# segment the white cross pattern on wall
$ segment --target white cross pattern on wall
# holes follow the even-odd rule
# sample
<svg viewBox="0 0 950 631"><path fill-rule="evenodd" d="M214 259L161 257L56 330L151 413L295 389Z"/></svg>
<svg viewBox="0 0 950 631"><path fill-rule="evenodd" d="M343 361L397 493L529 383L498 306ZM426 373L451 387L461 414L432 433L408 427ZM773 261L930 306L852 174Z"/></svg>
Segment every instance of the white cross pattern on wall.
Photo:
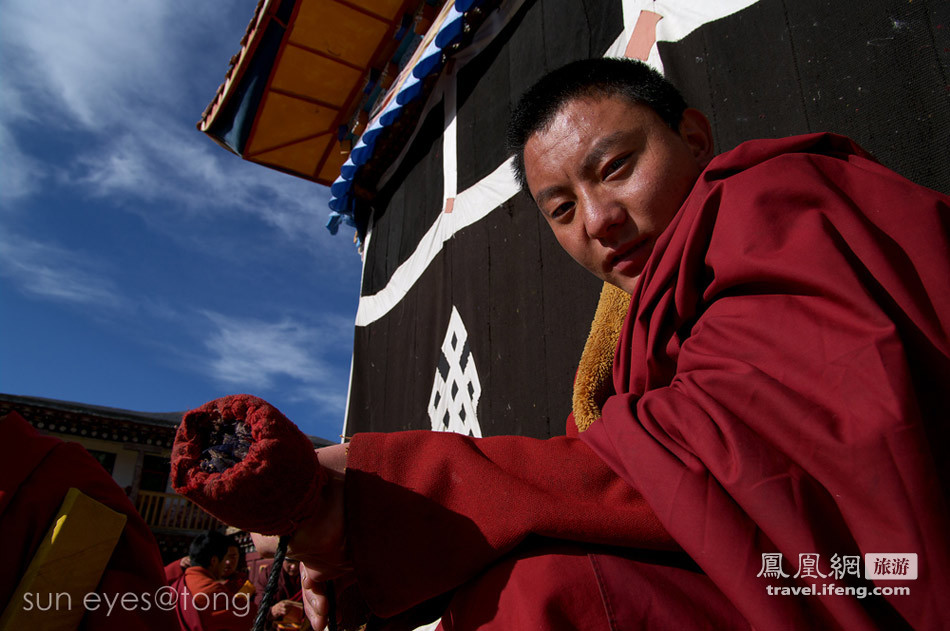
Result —
<svg viewBox="0 0 950 631"><path fill-rule="evenodd" d="M447 331L441 349L440 359L436 370L428 407L428 411L433 431L449 431L478 438L482 437L476 414L481 388L474 360L468 342L468 334L457 309L453 306Z"/></svg>

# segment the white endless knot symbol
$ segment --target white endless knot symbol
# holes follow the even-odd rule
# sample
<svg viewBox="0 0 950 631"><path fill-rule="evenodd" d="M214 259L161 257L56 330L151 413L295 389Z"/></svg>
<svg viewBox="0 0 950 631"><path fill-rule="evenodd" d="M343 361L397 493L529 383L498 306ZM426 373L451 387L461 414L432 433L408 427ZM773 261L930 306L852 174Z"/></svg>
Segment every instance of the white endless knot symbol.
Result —
<svg viewBox="0 0 950 631"><path fill-rule="evenodd" d="M481 438L482 434L476 414L481 388L474 360L468 344L468 335L457 309L453 306L449 324L441 349L441 354L435 374L433 386L429 402L428 411L433 431L448 431Z"/></svg>

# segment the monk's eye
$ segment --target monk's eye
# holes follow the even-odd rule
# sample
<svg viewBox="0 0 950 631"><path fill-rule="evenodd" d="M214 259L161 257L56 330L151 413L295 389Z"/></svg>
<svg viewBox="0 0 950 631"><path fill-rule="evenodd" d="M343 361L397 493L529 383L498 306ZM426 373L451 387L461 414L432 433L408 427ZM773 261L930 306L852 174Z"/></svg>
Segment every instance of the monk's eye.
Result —
<svg viewBox="0 0 950 631"><path fill-rule="evenodd" d="M621 168L629 159L630 155L625 155L615 159L608 164L604 170L604 179Z"/></svg>
<svg viewBox="0 0 950 631"><path fill-rule="evenodd" d="M566 202L557 206L549 215L553 218L557 218L569 212L574 206L574 202Z"/></svg>

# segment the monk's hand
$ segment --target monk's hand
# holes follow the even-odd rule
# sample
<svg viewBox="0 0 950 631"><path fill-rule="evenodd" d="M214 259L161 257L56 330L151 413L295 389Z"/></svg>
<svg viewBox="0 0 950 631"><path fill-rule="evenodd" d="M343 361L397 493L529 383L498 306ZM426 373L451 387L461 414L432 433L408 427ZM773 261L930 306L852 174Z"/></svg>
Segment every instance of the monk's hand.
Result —
<svg viewBox="0 0 950 631"><path fill-rule="evenodd" d="M283 600L273 605L270 609L270 613L273 618L281 618L286 615L291 606L292 601L288 600Z"/></svg>
<svg viewBox="0 0 950 631"><path fill-rule="evenodd" d="M340 444L315 450L320 466L328 473L328 480L321 490L320 509L300 525L291 537L288 547L288 558L300 561L304 608L314 629L323 629L327 623L328 604L325 587L326 581L347 578L352 572L353 568L346 553L344 531L343 483L346 464L346 445ZM272 556L277 546L278 538L253 534L256 549L264 556Z"/></svg>

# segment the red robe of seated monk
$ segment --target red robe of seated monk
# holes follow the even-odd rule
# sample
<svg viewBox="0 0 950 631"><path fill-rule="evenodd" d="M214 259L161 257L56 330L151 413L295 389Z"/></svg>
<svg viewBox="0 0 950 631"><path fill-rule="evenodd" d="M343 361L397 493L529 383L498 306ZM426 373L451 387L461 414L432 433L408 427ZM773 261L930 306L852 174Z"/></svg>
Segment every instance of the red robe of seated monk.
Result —
<svg viewBox="0 0 950 631"><path fill-rule="evenodd" d="M950 201L881 167L845 138L819 134L746 143L712 161L654 250L637 287L619 342L613 373L614 394L605 402L601 419L576 439L472 438L426 432L357 435L350 446L346 483L346 528L361 593L375 614L389 616L452 589L457 591L442 621L446 629L542 628L547 629L728 628L781 629L943 627L947 622L943 601L950 590L947 437L950 408ZM917 555L917 580L866 580L864 554ZM835 593L834 587L869 590L866 598ZM818 595L803 595L802 588L814 585Z"/></svg>
<svg viewBox="0 0 950 631"><path fill-rule="evenodd" d="M253 602L253 595L233 591L217 579L205 568L198 566L191 566L186 569L181 579L187 589L187 594L179 599L178 612L180 621L187 620L181 625L183 629L193 624L193 618L189 618L188 609L197 610L201 631L244 631L250 629L256 616L257 609ZM180 585L175 583L180 592Z"/></svg>

